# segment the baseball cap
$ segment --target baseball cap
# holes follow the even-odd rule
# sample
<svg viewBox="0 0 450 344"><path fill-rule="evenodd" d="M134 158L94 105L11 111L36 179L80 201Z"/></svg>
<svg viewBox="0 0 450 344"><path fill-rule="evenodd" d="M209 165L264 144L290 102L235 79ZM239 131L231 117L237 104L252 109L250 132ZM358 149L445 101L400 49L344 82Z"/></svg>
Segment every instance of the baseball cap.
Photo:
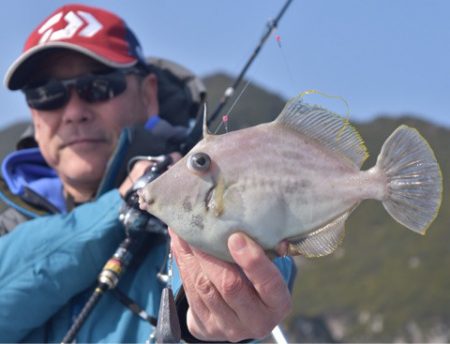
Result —
<svg viewBox="0 0 450 344"><path fill-rule="evenodd" d="M134 34L120 17L104 9L78 4L69 4L57 9L38 26L29 36L24 46L22 54L15 60L6 73L4 81L7 88L14 90L20 89L25 86L38 61L48 52L55 49L68 49L84 54L112 68L125 68L133 66L140 62L145 65L145 61L140 44Z"/></svg>

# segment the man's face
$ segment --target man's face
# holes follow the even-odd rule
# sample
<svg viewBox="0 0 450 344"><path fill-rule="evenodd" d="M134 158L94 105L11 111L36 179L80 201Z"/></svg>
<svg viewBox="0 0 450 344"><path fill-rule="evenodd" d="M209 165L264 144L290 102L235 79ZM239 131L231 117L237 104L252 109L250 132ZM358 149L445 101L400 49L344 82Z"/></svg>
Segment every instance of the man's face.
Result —
<svg viewBox="0 0 450 344"><path fill-rule="evenodd" d="M123 93L109 100L101 102L89 103L80 98L75 90L71 89L71 96L67 104L56 110L47 111L31 109L35 130L35 137L42 153L48 164L56 170L66 188L70 190L74 188L94 192L98 186L105 171L106 165L115 147L122 128L138 123L145 123L152 109L154 98L148 90L153 84L148 82L144 82L135 75L127 75L127 88ZM55 53L49 56L39 72L39 77L62 79L68 79L96 71L100 71L106 67L85 56L71 52Z"/></svg>

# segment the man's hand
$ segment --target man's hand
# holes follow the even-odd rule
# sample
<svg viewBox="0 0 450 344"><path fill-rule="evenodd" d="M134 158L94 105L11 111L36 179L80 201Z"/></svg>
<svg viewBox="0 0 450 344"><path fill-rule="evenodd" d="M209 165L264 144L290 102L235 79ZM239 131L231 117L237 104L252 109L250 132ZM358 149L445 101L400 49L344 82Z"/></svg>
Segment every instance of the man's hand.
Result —
<svg viewBox="0 0 450 344"><path fill-rule="evenodd" d="M232 264L218 259L192 247L170 230L172 241L172 249L178 265L189 304L187 316L187 325L192 335L201 340L212 341L230 341L234 342L246 339L261 339L269 335L273 328L281 322L288 314L291 308L291 295L280 273L276 267L265 254L261 247L244 234L238 233L231 235L228 241L229 251L237 264Z"/></svg>
<svg viewBox="0 0 450 344"><path fill-rule="evenodd" d="M119 192L123 198L125 196L127 192L140 177L143 176L146 171L151 167L153 163L149 161L143 160L135 163L132 169L127 177L124 181L119 188Z"/></svg>
<svg viewBox="0 0 450 344"><path fill-rule="evenodd" d="M129 174L119 188L119 192L123 198L127 192L140 177L144 175L147 170L152 166L153 162L146 160L140 160L135 163ZM171 152L170 155L174 163L181 159L181 154L177 152Z"/></svg>

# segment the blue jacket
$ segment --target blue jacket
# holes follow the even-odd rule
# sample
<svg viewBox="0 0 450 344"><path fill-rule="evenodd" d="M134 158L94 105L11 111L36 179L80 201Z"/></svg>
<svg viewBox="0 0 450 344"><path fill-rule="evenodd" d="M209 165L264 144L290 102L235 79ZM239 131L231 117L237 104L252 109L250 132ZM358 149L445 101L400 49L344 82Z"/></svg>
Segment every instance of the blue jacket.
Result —
<svg viewBox="0 0 450 344"><path fill-rule="evenodd" d="M34 215L3 194L0 198L11 207L33 219L20 224L7 234L0 237L0 342L60 342L92 292L100 271L124 238L124 228L117 216L124 202L115 188L105 192L95 200L77 207L68 213L65 209L60 183L54 172L47 168L38 150L30 150L9 157L9 163L4 164L2 171L11 192L20 196L24 186L31 188L34 192L51 200L58 213L41 216ZM154 329L152 325L134 314L114 297L111 292L106 292L82 326L76 338L77 342L145 342ZM161 291L163 286L155 275L163 268L167 249L166 241L155 238L140 264L130 267L117 287L151 315L157 318ZM293 280L293 264L291 259L277 259L276 263L287 281ZM175 291L181 287L181 281L175 266L173 285Z"/></svg>

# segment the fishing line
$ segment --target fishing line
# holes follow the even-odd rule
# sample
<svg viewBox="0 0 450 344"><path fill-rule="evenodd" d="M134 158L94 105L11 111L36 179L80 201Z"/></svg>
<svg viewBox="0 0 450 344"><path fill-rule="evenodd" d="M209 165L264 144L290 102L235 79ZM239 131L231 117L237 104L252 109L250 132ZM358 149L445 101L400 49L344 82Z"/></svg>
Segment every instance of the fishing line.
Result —
<svg viewBox="0 0 450 344"><path fill-rule="evenodd" d="M282 57L286 71L292 87L295 89L297 84L297 83L293 76L294 74L291 69L290 65L288 61L287 56L281 43L282 41L281 35L278 33L276 27L273 32L274 32L274 37Z"/></svg>
<svg viewBox="0 0 450 344"><path fill-rule="evenodd" d="M223 115L222 119L222 123L226 124L225 125L225 132L227 133L229 131L228 128L228 123L229 117L226 113L225 115Z"/></svg>
<svg viewBox="0 0 450 344"><path fill-rule="evenodd" d="M222 117L222 120L216 129L214 133L215 135L220 130L223 124L225 124L225 131L228 132L228 121L235 106L241 97L248 87L251 82L250 80L247 80L244 86L238 95L233 103L230 107L229 111Z"/></svg>
<svg viewBox="0 0 450 344"><path fill-rule="evenodd" d="M294 88L296 84L293 78L293 74L289 65L288 61L281 44L281 35L277 31L277 27L273 25L274 21L269 19L268 27L270 31L274 33L274 36L282 56L285 68L288 75L291 83ZM218 125L214 133L215 135L221 129L223 124L225 127L225 132L229 132L228 124L233 110L236 105L239 101L241 97L245 92L251 81L247 80L244 86L232 104L227 112L222 117L222 121ZM230 95L232 94L231 90L227 89Z"/></svg>
<svg viewBox="0 0 450 344"><path fill-rule="evenodd" d="M231 96L233 95L234 91L240 84L247 71L261 50L263 46L275 27L277 27L279 22L292 2L294 0L287 0L273 21L271 21L269 26L256 47L239 74L234 81L231 86L227 87L219 103L215 110L207 121L208 124L212 124L219 115ZM202 121L199 115L189 134L185 144L180 147L180 152L184 155L202 138Z"/></svg>
<svg viewBox="0 0 450 344"><path fill-rule="evenodd" d="M344 97L333 95L331 95L317 90L311 89L303 92L298 96L302 99L305 95L316 94L326 98L339 100L344 103L346 110L345 117L342 117L343 123L342 127L337 134L337 138L339 139L343 133L346 127L350 125L350 108L348 103ZM292 86L294 87L297 83L294 79L294 73L292 73L288 59L284 49L282 45L282 38L278 31L276 27L273 30L275 40L277 44L283 60L285 68Z"/></svg>
<svg viewBox="0 0 450 344"><path fill-rule="evenodd" d="M335 95L331 95L317 90L312 89L301 92L299 96L302 100L303 99L305 95L316 94L326 98L332 99L336 99L344 103L344 104L346 108L345 117L339 116L342 117L343 124L341 128L337 134L337 138L339 139L343 133L346 127L350 126L350 108L348 103L346 99L340 96Z"/></svg>
<svg viewBox="0 0 450 344"><path fill-rule="evenodd" d="M344 97L335 95L331 95L317 90L312 89L304 91L299 95L300 98L304 98L305 95L315 94L331 99L335 99L339 100L343 102L346 108L346 119L349 120L350 116L350 109L349 105L347 101Z"/></svg>

